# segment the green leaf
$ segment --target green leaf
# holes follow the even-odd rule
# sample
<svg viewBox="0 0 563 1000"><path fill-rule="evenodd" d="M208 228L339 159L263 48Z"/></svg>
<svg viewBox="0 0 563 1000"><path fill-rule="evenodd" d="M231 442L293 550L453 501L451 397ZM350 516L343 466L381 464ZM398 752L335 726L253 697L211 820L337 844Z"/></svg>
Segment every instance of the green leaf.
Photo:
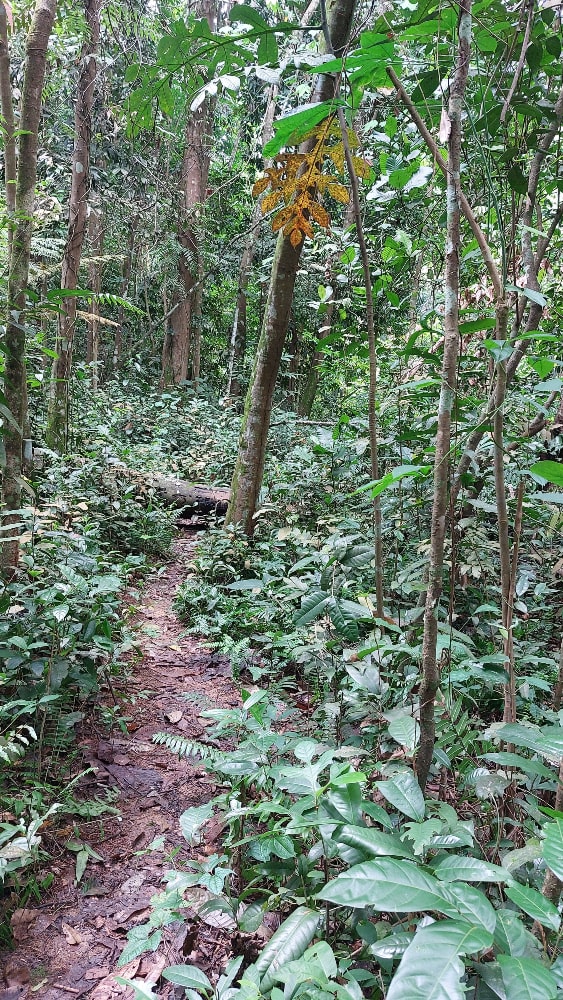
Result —
<svg viewBox="0 0 563 1000"><path fill-rule="evenodd" d="M184 837L189 844L194 844L200 842L199 830L203 825L213 814L213 806L210 801L201 806L187 808L180 817L179 821L182 833Z"/></svg>
<svg viewBox="0 0 563 1000"><path fill-rule="evenodd" d="M510 723L492 727L490 733L506 742L530 749L553 761L558 764L563 756L563 727L558 726L534 727L516 723ZM536 463L540 466L545 463Z"/></svg>
<svg viewBox="0 0 563 1000"><path fill-rule="evenodd" d="M346 825L333 833L333 840L338 844L342 844L356 849L371 857L389 856L393 857L413 859L412 851L400 838L398 834L383 833L372 827L363 827Z"/></svg>
<svg viewBox="0 0 563 1000"><path fill-rule="evenodd" d="M555 1000L557 993L557 983L553 973L538 960L531 958L514 957L506 955L499 955L498 960L502 974L508 1000Z"/></svg>
<svg viewBox="0 0 563 1000"><path fill-rule="evenodd" d="M131 63L127 68L124 75L124 83L133 83L138 78L140 68L138 63Z"/></svg>
<svg viewBox="0 0 563 1000"><path fill-rule="evenodd" d="M154 983L140 979L131 980L125 977L115 976L116 983L127 986L133 991L133 996L134 1000L158 1000L158 995L154 991Z"/></svg>
<svg viewBox="0 0 563 1000"><path fill-rule="evenodd" d="M543 56L543 45L538 41L533 41L528 47L525 55L526 61L533 72L537 71L541 64Z"/></svg>
<svg viewBox="0 0 563 1000"><path fill-rule="evenodd" d="M296 627L301 627L319 617L323 612L330 598L326 592L320 591L313 591L305 596L302 600L300 609L295 615L294 620Z"/></svg>
<svg viewBox="0 0 563 1000"><path fill-rule="evenodd" d="M558 486L563 486L563 463L550 460L546 460L535 463L529 470L535 475L540 477L545 480Z"/></svg>
<svg viewBox="0 0 563 1000"><path fill-rule="evenodd" d="M361 788L359 784L355 783L335 788L331 788L323 800L323 805L326 811L336 819L352 825L357 825L361 822L362 810Z"/></svg>
<svg viewBox="0 0 563 1000"><path fill-rule="evenodd" d="M353 908L371 907L382 912L402 912L436 910L452 917L458 917L456 907L447 901L442 893L440 882L411 862L386 857L352 866L323 888L317 898Z"/></svg>
<svg viewBox="0 0 563 1000"><path fill-rule="evenodd" d="M359 631L356 618L348 611L336 597L331 596L326 604L327 609L331 620L338 634L346 639L350 642L357 642L359 638Z"/></svg>
<svg viewBox="0 0 563 1000"><path fill-rule="evenodd" d="M563 820L557 817L553 822L546 825L545 830L545 839L543 843L543 856L547 865L559 879L563 881Z"/></svg>
<svg viewBox="0 0 563 1000"><path fill-rule="evenodd" d="M438 878L448 882L461 880L467 882L501 882L512 881L511 876L501 867L476 858L450 854L446 854L433 863L433 871Z"/></svg>
<svg viewBox="0 0 563 1000"><path fill-rule="evenodd" d="M522 288L508 283L504 286L507 291L515 291L523 295L543 308L547 303L547 299L540 291L527 287Z"/></svg>
<svg viewBox="0 0 563 1000"><path fill-rule="evenodd" d="M509 185L516 193L523 194L527 193L528 182L521 168L518 164L512 164L506 174Z"/></svg>
<svg viewBox="0 0 563 1000"><path fill-rule="evenodd" d="M398 482L403 478L410 477L426 476L430 470L430 466L403 465L396 468L377 481L372 481L357 489L351 496L370 490L373 499L381 493L390 486Z"/></svg>
<svg viewBox="0 0 563 1000"><path fill-rule="evenodd" d="M260 30L268 30L268 26L265 20L256 9L245 4L234 4L229 11L229 20L233 23L238 22L249 25Z"/></svg>
<svg viewBox="0 0 563 1000"><path fill-rule="evenodd" d="M264 158L272 158L285 146L298 144L308 132L335 111L337 107L342 105L343 101L334 99L330 101L312 103L298 107L295 111L281 117L274 122L275 136L264 146Z"/></svg>
<svg viewBox="0 0 563 1000"><path fill-rule="evenodd" d="M518 885L512 885L505 890L507 896L529 916L551 930L558 931L561 921L559 913L556 907L539 892L535 889Z"/></svg>
<svg viewBox="0 0 563 1000"><path fill-rule="evenodd" d="M425 814L425 805L423 795L417 780L412 771L404 771L385 781L376 782L376 786L386 800L410 818L419 821L423 819Z"/></svg>
<svg viewBox="0 0 563 1000"><path fill-rule="evenodd" d="M197 990L206 992L208 991L212 992L213 988L206 974L196 966L184 965L174 965L165 969L162 974L165 979L174 984Z"/></svg>
<svg viewBox="0 0 563 1000"><path fill-rule="evenodd" d="M474 886L459 882L445 883L441 886L441 893L444 899L457 908L458 913L466 922L482 926L490 935L494 933L497 921L497 913L483 892Z"/></svg>
<svg viewBox="0 0 563 1000"><path fill-rule="evenodd" d="M419 725L415 718L411 715L405 715L394 718L390 723L388 729L389 735L399 744L404 747L412 754L418 742L419 736Z"/></svg>
<svg viewBox="0 0 563 1000"><path fill-rule="evenodd" d="M388 1000L466 1000L465 986L460 982L465 970L459 956L474 953L490 946L492 939L482 928L455 921L444 921L419 929L404 954L386 996Z"/></svg>
<svg viewBox="0 0 563 1000"><path fill-rule="evenodd" d="M260 38L257 53L257 61L259 65L263 65L267 64L274 65L278 62L278 47L275 35L272 31L266 31Z"/></svg>
<svg viewBox="0 0 563 1000"><path fill-rule="evenodd" d="M320 912L301 906L296 909L282 924L272 936L266 946L256 960L255 967L262 977L260 986L262 994L271 989L275 982L277 971L286 964L299 958L303 955L315 934L320 920Z"/></svg>

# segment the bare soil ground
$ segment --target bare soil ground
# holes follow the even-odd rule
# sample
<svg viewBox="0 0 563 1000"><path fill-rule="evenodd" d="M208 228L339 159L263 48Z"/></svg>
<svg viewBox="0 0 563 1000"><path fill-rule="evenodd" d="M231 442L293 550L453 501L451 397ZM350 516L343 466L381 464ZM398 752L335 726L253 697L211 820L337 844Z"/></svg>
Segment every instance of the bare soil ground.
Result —
<svg viewBox="0 0 563 1000"><path fill-rule="evenodd" d="M230 931L193 919L166 929L159 949L116 969L130 927L147 921L151 897L163 889L163 876L172 866L168 853L183 843L177 818L186 808L207 802L215 793L215 786L197 760L179 760L166 749L152 743L152 734L163 730L205 742L208 720L199 716L203 708L235 706L241 702L232 681L229 661L209 651L194 638L182 636L182 627L171 607L178 584L186 577L186 566L194 545L192 538L180 537L175 543L172 562L150 578L137 617L142 655L133 665L125 691L135 698L133 706L127 705L128 733L116 727L110 735L91 718L82 739L83 763L93 769L82 788L83 795L98 795L109 786L117 788L119 816L105 816L79 826L80 839L102 856L102 861L89 860L84 878L76 885L75 855L64 848L73 830L56 830L45 843L54 856L50 867L56 877L48 896L13 913L12 924L15 948L5 959L0 985L0 1000L68 1000L74 996L100 1000L132 998L131 989L116 982L115 974L159 984L156 992L163 998L173 998L175 988L160 978L163 967L180 962L196 964L214 978L233 950ZM204 856L217 850L216 832L211 821L204 843L190 856ZM164 837L164 849L144 851L158 837ZM192 850L183 842L184 858Z"/></svg>

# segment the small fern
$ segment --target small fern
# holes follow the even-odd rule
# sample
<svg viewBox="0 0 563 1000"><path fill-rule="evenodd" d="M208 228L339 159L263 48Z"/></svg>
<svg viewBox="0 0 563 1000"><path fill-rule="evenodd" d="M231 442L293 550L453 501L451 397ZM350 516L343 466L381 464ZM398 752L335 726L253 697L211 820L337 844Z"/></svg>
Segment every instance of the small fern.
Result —
<svg viewBox="0 0 563 1000"><path fill-rule="evenodd" d="M226 755L208 746L170 733L158 732L153 735L152 739L154 743L165 746L170 752L175 754L180 758L200 757L202 759L218 760Z"/></svg>

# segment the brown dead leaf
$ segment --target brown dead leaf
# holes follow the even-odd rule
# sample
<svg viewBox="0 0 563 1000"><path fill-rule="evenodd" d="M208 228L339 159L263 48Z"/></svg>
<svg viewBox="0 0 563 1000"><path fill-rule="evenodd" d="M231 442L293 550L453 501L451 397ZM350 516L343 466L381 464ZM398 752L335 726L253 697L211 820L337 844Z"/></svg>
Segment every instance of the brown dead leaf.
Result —
<svg viewBox="0 0 563 1000"><path fill-rule="evenodd" d="M143 963L141 974L144 978L146 983L156 984L160 978L162 973L168 962L164 956L158 956L153 960L148 962L148 966L145 970L145 963Z"/></svg>
<svg viewBox="0 0 563 1000"><path fill-rule="evenodd" d="M140 965L141 961L140 957L124 965L100 981L90 996L90 1000L113 1000L114 997L120 997L125 994L127 987L117 983L115 977L118 976L130 979L136 975Z"/></svg>
<svg viewBox="0 0 563 1000"><path fill-rule="evenodd" d="M21 941L28 935L31 923L39 916L40 910L29 908L16 909L10 919L10 923L13 935L15 941Z"/></svg>
<svg viewBox="0 0 563 1000"><path fill-rule="evenodd" d="M86 971L83 978L88 981L97 980L107 978L110 974L110 968L106 966L104 967L93 967Z"/></svg>
<svg viewBox="0 0 563 1000"><path fill-rule="evenodd" d="M82 943L83 939L79 932L73 928L67 923L63 922L61 926L62 931L68 944L74 946Z"/></svg>
<svg viewBox="0 0 563 1000"><path fill-rule="evenodd" d="M182 711L176 710L172 711L166 712L164 714L165 719L172 724L177 724L183 717Z"/></svg>
<svg viewBox="0 0 563 1000"><path fill-rule="evenodd" d="M131 758L126 755L122 754L116 754L113 759L115 764L122 766L127 766L130 762Z"/></svg>

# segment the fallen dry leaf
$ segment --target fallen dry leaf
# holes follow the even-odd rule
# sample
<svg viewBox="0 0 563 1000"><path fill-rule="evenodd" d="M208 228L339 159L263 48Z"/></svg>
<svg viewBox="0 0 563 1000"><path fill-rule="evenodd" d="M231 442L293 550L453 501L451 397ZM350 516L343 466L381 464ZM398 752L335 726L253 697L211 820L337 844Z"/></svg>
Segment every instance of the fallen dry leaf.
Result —
<svg viewBox="0 0 563 1000"><path fill-rule="evenodd" d="M172 724L177 724L183 717L182 711L176 710L172 711L166 712L164 714L165 719Z"/></svg>
<svg viewBox="0 0 563 1000"><path fill-rule="evenodd" d="M82 943L83 939L79 932L77 931L68 924L63 922L61 926L63 933L68 944L74 946Z"/></svg>
<svg viewBox="0 0 563 1000"><path fill-rule="evenodd" d="M107 967L94 967L86 971L84 975L84 979L88 981L104 979L110 975L110 968L106 966Z"/></svg>
<svg viewBox="0 0 563 1000"><path fill-rule="evenodd" d="M142 960L139 957L124 965L100 981L90 996L90 1000L112 1000L112 998L123 996L127 988L117 983L115 977L118 976L130 979L136 975Z"/></svg>
<svg viewBox="0 0 563 1000"><path fill-rule="evenodd" d="M30 974L29 969L25 966L20 964L15 961L8 961L4 971L4 976L7 987L22 987L30 981Z"/></svg>

